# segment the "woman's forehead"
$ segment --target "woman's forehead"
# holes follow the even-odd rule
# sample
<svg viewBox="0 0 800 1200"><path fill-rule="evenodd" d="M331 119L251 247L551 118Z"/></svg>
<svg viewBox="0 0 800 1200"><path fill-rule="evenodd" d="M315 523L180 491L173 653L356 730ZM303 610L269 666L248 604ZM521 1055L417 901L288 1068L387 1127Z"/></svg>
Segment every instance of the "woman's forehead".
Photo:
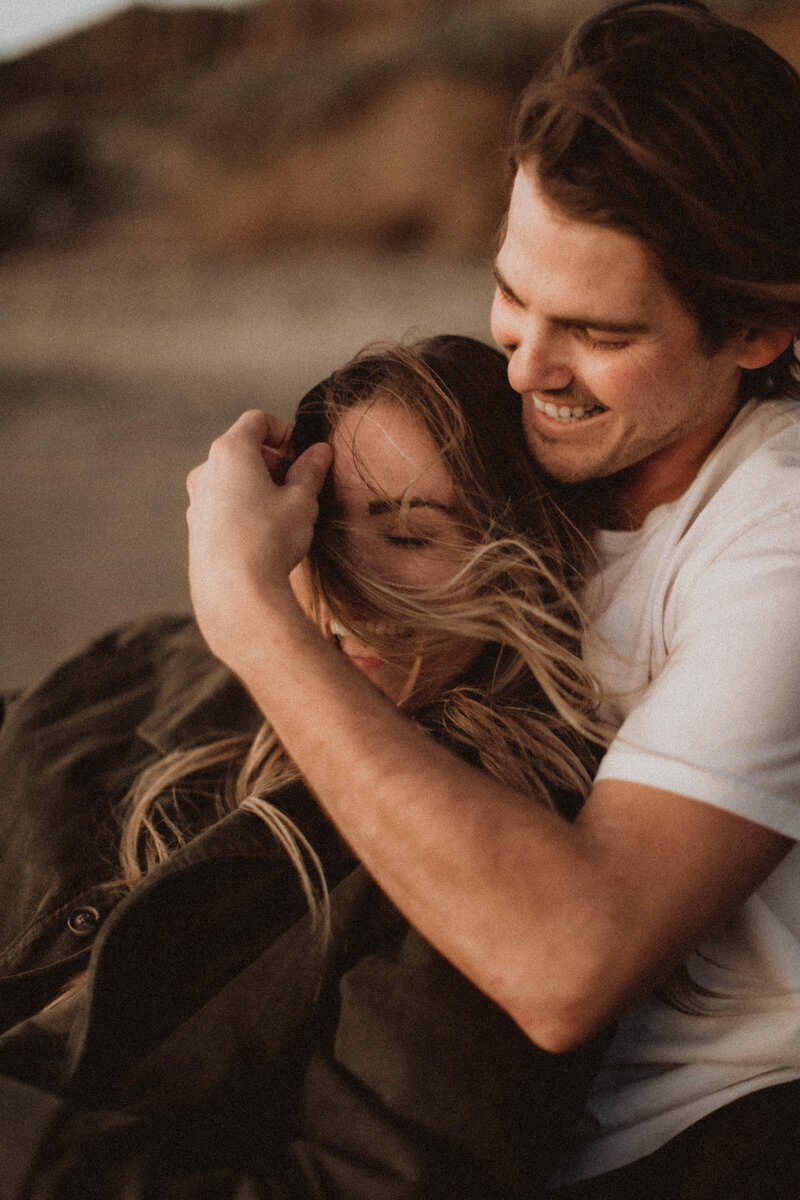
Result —
<svg viewBox="0 0 800 1200"><path fill-rule="evenodd" d="M446 503L453 494L453 484L446 465L429 431L420 417L401 404L386 398L378 397L344 412L338 421L330 439L334 450L334 479L337 495L370 492L384 496L400 498L411 488L421 489Z"/></svg>

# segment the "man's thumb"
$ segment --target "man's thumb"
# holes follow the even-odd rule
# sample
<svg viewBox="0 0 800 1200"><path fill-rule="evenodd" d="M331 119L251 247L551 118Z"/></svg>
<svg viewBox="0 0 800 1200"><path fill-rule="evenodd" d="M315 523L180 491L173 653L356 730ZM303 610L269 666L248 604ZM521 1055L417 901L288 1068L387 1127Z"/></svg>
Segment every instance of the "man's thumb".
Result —
<svg viewBox="0 0 800 1200"><path fill-rule="evenodd" d="M313 488L314 494L318 496L333 460L333 452L331 446L326 443L315 443L309 447L291 464L286 476L286 483L300 486L304 488Z"/></svg>

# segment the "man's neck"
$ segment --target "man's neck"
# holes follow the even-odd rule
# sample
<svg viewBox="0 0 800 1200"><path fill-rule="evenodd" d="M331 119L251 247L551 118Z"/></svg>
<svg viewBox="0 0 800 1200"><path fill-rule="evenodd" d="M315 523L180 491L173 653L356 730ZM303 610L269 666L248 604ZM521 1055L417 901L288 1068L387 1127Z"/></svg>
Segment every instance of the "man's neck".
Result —
<svg viewBox="0 0 800 1200"><path fill-rule="evenodd" d="M600 528L630 532L639 529L652 511L662 505L677 499L684 493L693 481L705 460L705 456L697 462L695 470L691 475L687 472L676 478L654 478L643 468L646 464L637 464L604 481L607 486L598 488L599 495L598 514Z"/></svg>
<svg viewBox="0 0 800 1200"><path fill-rule="evenodd" d="M728 422L707 438L699 439L694 447L689 447L684 443L677 447L673 453L661 451L605 479L593 481L596 488L596 510L599 527L613 530L630 531L638 529L653 510L682 496L693 482L706 461L726 432L739 409L738 407Z"/></svg>

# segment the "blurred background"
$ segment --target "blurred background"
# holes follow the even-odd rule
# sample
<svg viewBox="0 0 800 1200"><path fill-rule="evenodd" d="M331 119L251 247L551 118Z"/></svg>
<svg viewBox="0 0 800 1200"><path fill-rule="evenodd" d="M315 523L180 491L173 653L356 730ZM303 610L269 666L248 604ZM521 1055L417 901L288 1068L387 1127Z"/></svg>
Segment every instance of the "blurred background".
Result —
<svg viewBox="0 0 800 1200"><path fill-rule="evenodd" d="M489 338L490 258L504 199L504 147L512 101L531 72L575 20L603 6L586 0L266 0L198 6L175 0L127 7L108 0L0 0L0 625L0 689L24 687L110 625L153 610L185 608L185 476L217 435L246 407L267 407L288 417L303 391L369 341L448 331ZM797 2L718 0L710 6L755 31L800 66L800 9Z"/></svg>

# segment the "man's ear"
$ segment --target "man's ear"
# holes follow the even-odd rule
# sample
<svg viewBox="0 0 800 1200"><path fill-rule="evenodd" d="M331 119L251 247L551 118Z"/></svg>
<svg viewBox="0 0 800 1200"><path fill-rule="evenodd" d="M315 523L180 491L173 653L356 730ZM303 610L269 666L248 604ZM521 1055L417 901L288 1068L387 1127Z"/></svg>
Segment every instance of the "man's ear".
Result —
<svg viewBox="0 0 800 1200"><path fill-rule="evenodd" d="M792 343L793 335L790 331L771 329L749 329L740 331L735 337L737 344L737 365L744 369L752 370L766 366L775 360Z"/></svg>

